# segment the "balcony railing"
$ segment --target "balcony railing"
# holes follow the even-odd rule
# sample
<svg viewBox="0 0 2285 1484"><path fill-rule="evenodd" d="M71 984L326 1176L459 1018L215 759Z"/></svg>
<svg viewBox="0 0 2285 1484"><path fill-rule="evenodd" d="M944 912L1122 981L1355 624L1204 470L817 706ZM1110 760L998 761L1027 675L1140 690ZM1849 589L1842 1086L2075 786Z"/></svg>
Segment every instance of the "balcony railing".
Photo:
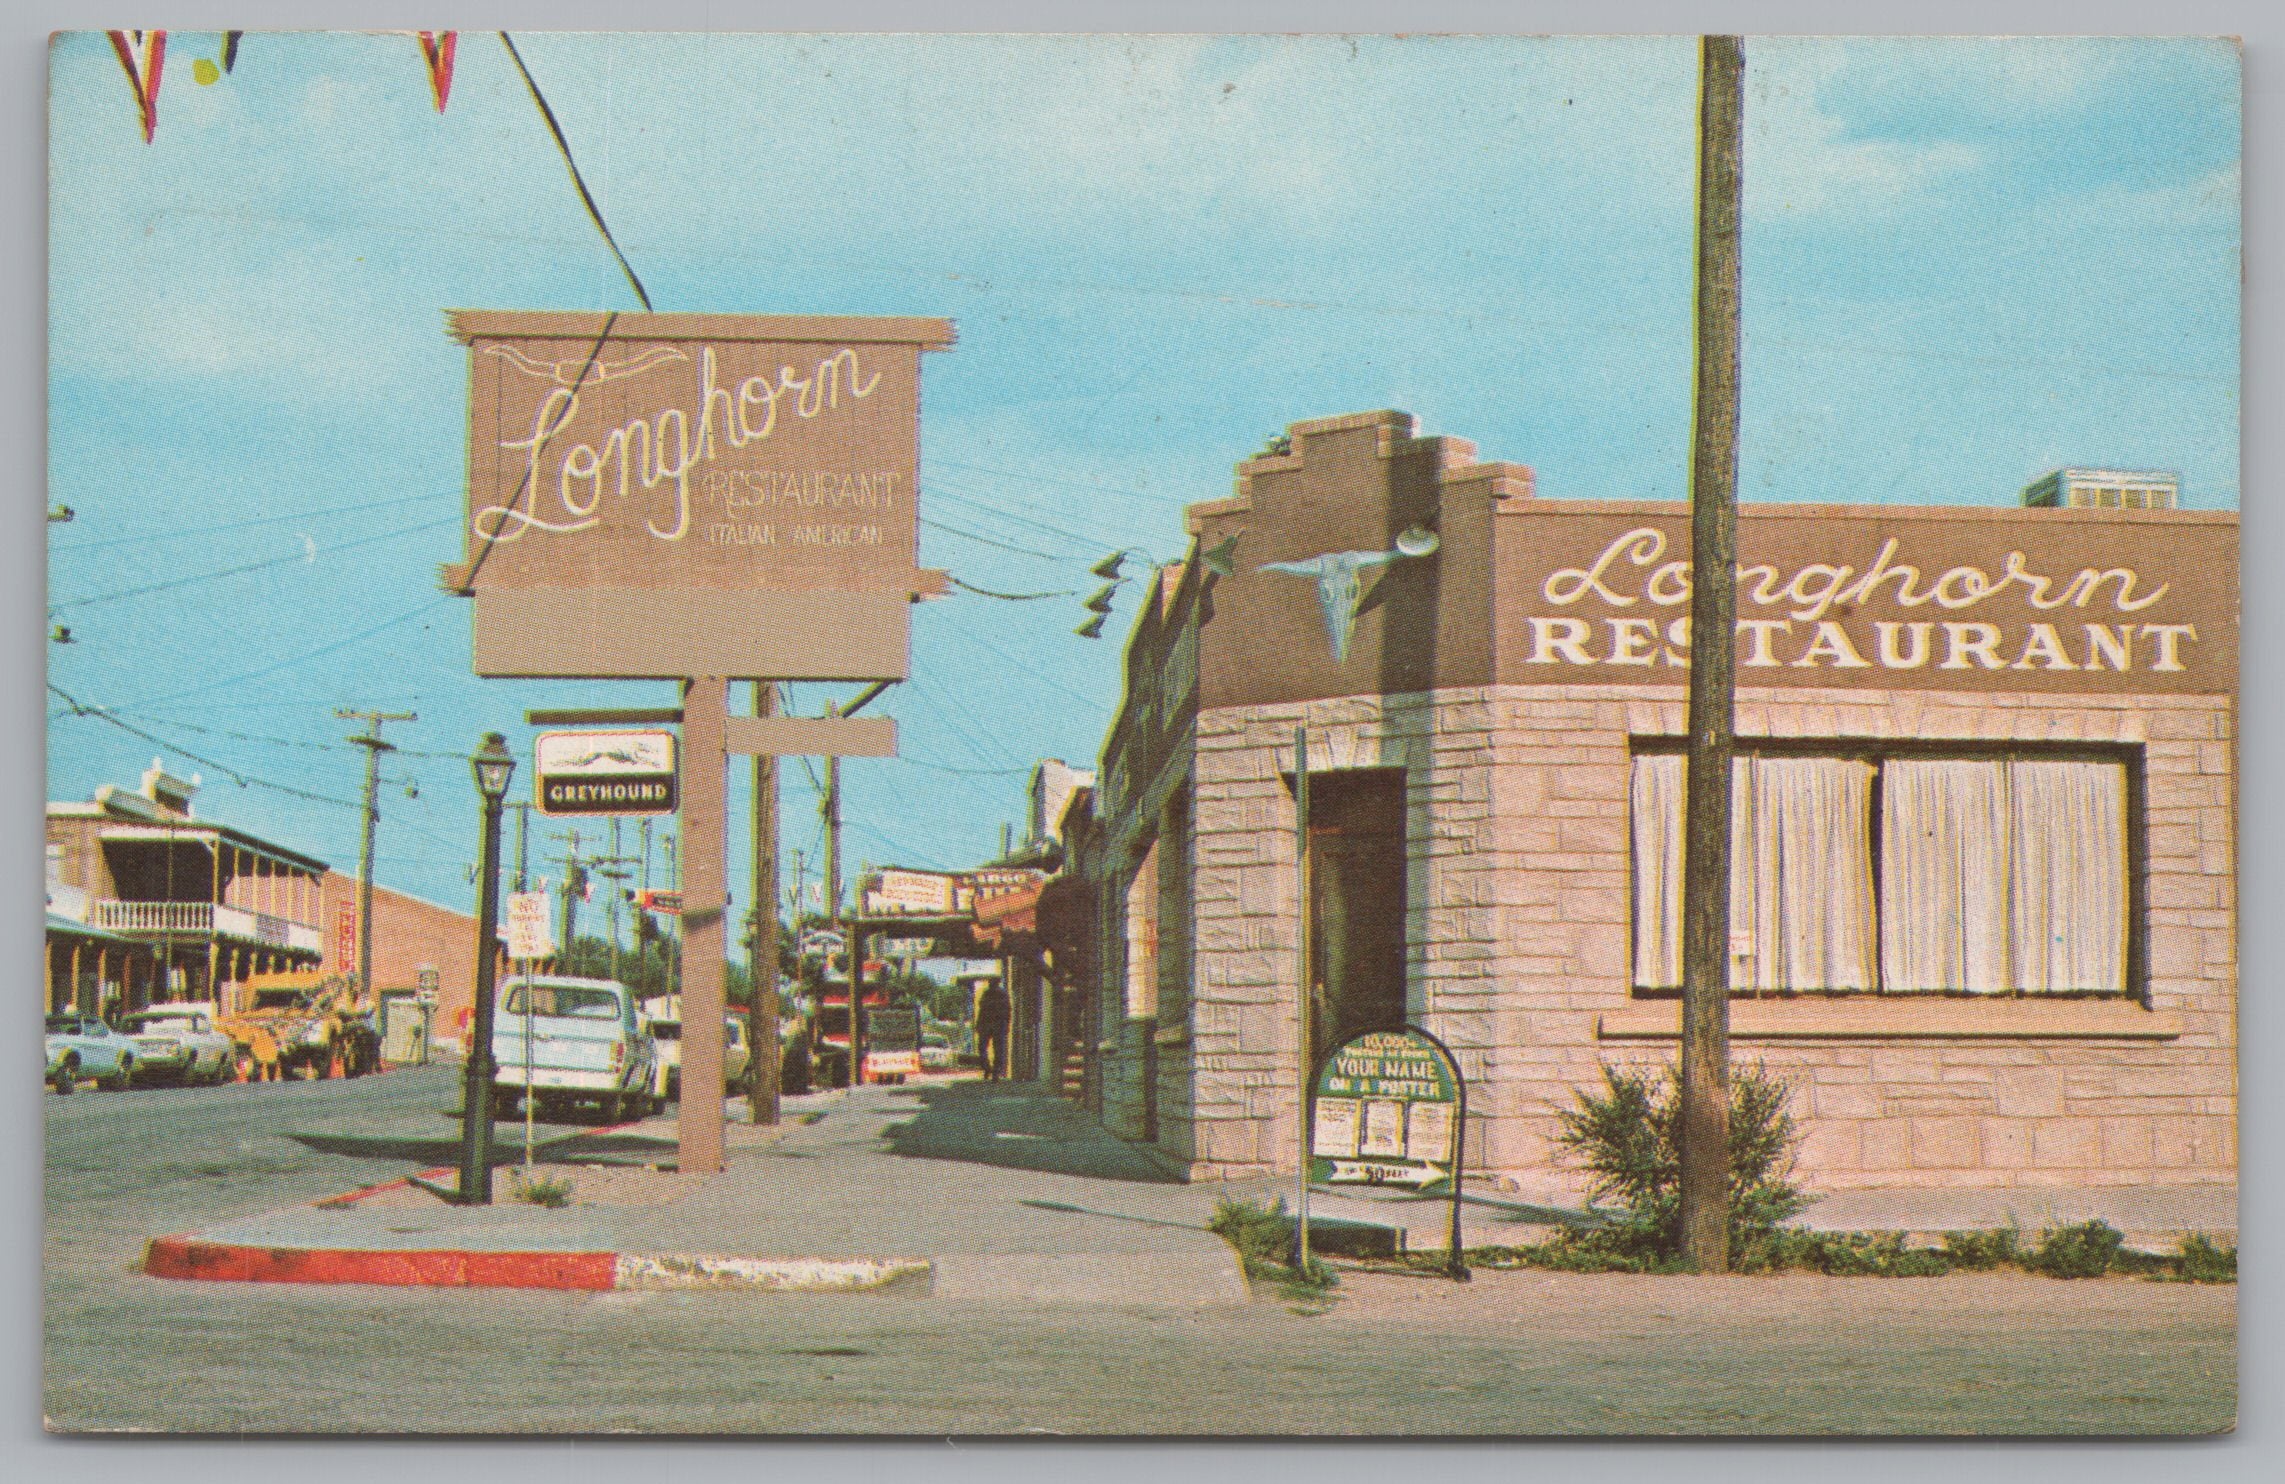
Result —
<svg viewBox="0 0 2285 1484"><path fill-rule="evenodd" d="M200 902L156 902L106 900L93 903L93 926L115 931L146 934L180 933L195 936L214 935L286 950L322 955L323 935L314 927L274 915Z"/></svg>

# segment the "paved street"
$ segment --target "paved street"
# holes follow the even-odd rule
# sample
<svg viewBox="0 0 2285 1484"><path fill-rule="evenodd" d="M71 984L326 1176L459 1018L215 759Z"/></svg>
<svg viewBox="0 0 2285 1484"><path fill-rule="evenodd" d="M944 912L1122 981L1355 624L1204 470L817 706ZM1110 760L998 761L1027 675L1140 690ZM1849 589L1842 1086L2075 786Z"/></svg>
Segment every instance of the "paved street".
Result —
<svg viewBox="0 0 2285 1484"><path fill-rule="evenodd" d="M133 1271L144 1239L309 1200L450 1160L454 1068L436 1067L357 1081L48 1097L45 1414L54 1428L304 1431L1251 1432L2018 1432L2204 1430L2228 1425L2233 1405L2235 1289L2113 1281L2070 1284L2017 1276L1935 1280L1671 1279L1486 1272L1464 1289L1438 1280L1350 1274L1330 1308L1310 1314L1265 1297L1243 1306L988 1304L929 1297L655 1293L564 1294L165 1282ZM916 1170L959 1180L967 1167L904 1136Z"/></svg>

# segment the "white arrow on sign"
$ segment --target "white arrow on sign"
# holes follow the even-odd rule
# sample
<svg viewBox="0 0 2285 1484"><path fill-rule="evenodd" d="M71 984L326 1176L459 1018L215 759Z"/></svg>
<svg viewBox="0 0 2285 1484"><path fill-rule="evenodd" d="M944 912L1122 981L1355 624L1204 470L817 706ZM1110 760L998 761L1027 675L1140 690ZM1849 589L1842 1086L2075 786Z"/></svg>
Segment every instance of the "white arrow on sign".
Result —
<svg viewBox="0 0 2285 1484"><path fill-rule="evenodd" d="M1376 1164L1337 1159L1332 1161L1332 1171L1326 1178L1327 1183L1349 1183L1410 1185L1422 1187L1448 1178L1448 1172L1433 1166Z"/></svg>

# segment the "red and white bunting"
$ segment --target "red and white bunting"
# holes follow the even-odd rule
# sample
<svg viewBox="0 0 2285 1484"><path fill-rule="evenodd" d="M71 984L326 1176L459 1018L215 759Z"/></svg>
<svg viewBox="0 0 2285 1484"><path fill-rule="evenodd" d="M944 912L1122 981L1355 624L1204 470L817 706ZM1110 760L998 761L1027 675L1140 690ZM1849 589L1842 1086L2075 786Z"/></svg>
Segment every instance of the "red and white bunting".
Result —
<svg viewBox="0 0 2285 1484"><path fill-rule="evenodd" d="M109 30L107 34L130 83L137 104L143 137L146 143L151 143L155 132L156 104L161 82L167 33L163 30Z"/></svg>
<svg viewBox="0 0 2285 1484"><path fill-rule="evenodd" d="M440 114L445 110L451 86L457 35L455 31L433 32L420 30L416 34L427 66L435 108Z"/></svg>

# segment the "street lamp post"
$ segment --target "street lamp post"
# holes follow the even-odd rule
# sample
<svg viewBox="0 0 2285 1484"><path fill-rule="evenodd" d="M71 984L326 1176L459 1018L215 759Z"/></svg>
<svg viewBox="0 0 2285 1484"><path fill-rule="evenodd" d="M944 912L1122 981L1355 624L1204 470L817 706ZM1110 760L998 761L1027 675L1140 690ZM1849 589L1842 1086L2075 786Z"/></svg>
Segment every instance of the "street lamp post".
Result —
<svg viewBox="0 0 2285 1484"><path fill-rule="evenodd" d="M482 747L471 758L472 775L483 802L483 818L473 1014L464 1077L463 1115L458 1200L463 1205L491 1203L490 1159L492 1091L495 1069L492 1050L498 943L498 884L502 804L516 765L501 733L487 733Z"/></svg>

